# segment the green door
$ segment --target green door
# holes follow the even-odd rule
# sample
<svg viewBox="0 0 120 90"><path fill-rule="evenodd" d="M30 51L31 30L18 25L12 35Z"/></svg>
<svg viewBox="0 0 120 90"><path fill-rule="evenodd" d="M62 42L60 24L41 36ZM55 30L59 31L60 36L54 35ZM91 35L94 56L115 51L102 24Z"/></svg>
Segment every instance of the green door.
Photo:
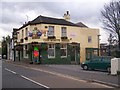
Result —
<svg viewBox="0 0 120 90"><path fill-rule="evenodd" d="M75 61L75 49L72 49L71 52L71 61Z"/></svg>
<svg viewBox="0 0 120 90"><path fill-rule="evenodd" d="M76 63L76 50L74 46L72 46L72 49L70 51L71 63Z"/></svg>

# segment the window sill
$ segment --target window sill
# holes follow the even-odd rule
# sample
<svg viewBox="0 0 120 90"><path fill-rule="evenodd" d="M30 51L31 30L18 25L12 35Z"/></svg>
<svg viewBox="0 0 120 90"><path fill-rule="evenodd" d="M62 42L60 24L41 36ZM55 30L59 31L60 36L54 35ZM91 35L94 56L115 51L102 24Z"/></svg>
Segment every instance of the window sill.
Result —
<svg viewBox="0 0 120 90"><path fill-rule="evenodd" d="M68 37L61 37L61 39L68 39Z"/></svg>
<svg viewBox="0 0 120 90"><path fill-rule="evenodd" d="M48 56L48 59L54 59L56 57L52 57Z"/></svg>
<svg viewBox="0 0 120 90"><path fill-rule="evenodd" d="M61 58L67 58L67 56L61 56Z"/></svg>
<svg viewBox="0 0 120 90"><path fill-rule="evenodd" d="M28 59L28 57L23 57L26 59Z"/></svg>

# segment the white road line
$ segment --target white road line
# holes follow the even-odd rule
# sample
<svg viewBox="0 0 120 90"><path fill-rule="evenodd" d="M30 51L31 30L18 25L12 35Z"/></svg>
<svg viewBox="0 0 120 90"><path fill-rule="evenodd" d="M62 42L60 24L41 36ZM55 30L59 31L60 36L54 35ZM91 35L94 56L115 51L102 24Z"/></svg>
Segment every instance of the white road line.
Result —
<svg viewBox="0 0 120 90"><path fill-rule="evenodd" d="M66 78L78 81L83 82L87 82L87 81L79 79L79 78L65 74L58 73L53 71L52 72L50 71L45 70L41 69L33 68L20 65L17 65L24 68L25 68L34 70L47 73L50 74L57 76Z"/></svg>
<svg viewBox="0 0 120 90"><path fill-rule="evenodd" d="M104 85L105 84L95 83L96 82L90 84L92 84L102 86L108 88L113 88L115 87Z"/></svg>
<svg viewBox="0 0 120 90"><path fill-rule="evenodd" d="M42 86L46 88L51 88L47 86L37 82L33 80L22 75L20 75L21 77L34 83L38 85ZM4 69L14 74L18 74L17 73L9 69L6 68Z"/></svg>
<svg viewBox="0 0 120 90"><path fill-rule="evenodd" d="M53 75L57 75L57 76L66 78L78 81L83 82L87 82L84 80L80 80L79 78L68 75L55 72L52 72L45 70L33 68L31 68L31 69L43 72L48 73Z"/></svg>
<svg viewBox="0 0 120 90"><path fill-rule="evenodd" d="M96 84L104 85L105 82L106 83L106 82L101 81L97 80L92 80L96 82L92 82ZM118 87L119 85L111 83L108 83L107 84L110 84L108 85L105 85L107 87L111 87L113 88L112 86L115 86ZM97 83L98 82L100 83ZM111 85L113 85L111 86L110 85Z"/></svg>
<svg viewBox="0 0 120 90"><path fill-rule="evenodd" d="M45 88L49 88L47 89L51 88L47 86L35 81L22 75L20 75L21 77L32 82L36 84L44 87Z"/></svg>
<svg viewBox="0 0 120 90"><path fill-rule="evenodd" d="M9 69L5 68L5 70L6 70L13 73L13 74L17 74L17 73Z"/></svg>
<svg viewBox="0 0 120 90"><path fill-rule="evenodd" d="M17 66L24 67L25 68L34 70L47 73L54 75L58 75L57 76L66 78L78 81L82 82L86 82L84 83L88 82L85 80L81 80L80 78L68 75L59 73L52 71L53 72L42 69L33 68L20 65L15 65ZM110 88L114 88L108 85L101 84L93 82L95 83L92 84L98 84L102 86L104 85L105 86Z"/></svg>

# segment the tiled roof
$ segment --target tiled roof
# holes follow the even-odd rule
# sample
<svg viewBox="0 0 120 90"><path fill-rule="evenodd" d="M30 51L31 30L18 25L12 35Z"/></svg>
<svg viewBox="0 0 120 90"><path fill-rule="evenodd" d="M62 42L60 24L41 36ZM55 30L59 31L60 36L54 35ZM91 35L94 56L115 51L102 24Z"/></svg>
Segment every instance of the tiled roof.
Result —
<svg viewBox="0 0 120 90"><path fill-rule="evenodd" d="M84 27L89 28L87 26L80 22L75 24L76 23L73 23L64 19L59 19L50 17L42 16L41 15L39 16L33 20L28 22L29 23L24 24L23 26L19 28L19 30L23 28L28 25L42 24L49 24L62 25L73 26L80 27Z"/></svg>
<svg viewBox="0 0 120 90"><path fill-rule="evenodd" d="M63 19L60 19L48 17L42 16L41 15L39 16L35 19L32 21L31 20L31 24L37 24L41 23L46 24L51 24L64 25L73 26L77 26L77 25L71 22L67 21Z"/></svg>
<svg viewBox="0 0 120 90"><path fill-rule="evenodd" d="M79 27L79 26L71 22L67 21L63 19L59 19L55 18L42 16L41 15L39 16L33 20L28 22L29 23L24 24L23 26L18 29L20 29L28 25L42 24L49 24L62 25L72 26L76 26Z"/></svg>
<svg viewBox="0 0 120 90"><path fill-rule="evenodd" d="M88 28L88 26L87 26L81 22L79 22L75 24L78 25L78 26Z"/></svg>

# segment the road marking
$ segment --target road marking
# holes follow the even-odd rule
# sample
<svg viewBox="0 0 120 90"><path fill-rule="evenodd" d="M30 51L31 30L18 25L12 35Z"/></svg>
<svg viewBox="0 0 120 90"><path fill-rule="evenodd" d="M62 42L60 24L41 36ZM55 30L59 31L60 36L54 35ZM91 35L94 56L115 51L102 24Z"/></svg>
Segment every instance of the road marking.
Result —
<svg viewBox="0 0 120 90"><path fill-rule="evenodd" d="M32 82L45 88L51 88L47 86L37 82L33 80L22 75L20 75L21 77ZM9 69L6 68L4 69L14 74L18 74L17 73Z"/></svg>
<svg viewBox="0 0 120 90"><path fill-rule="evenodd" d="M108 88L114 88L111 86L109 86L102 84L94 82L90 84L92 84L102 86Z"/></svg>
<svg viewBox="0 0 120 90"><path fill-rule="evenodd" d="M35 81L22 75L20 75L21 77L34 83L45 88L49 89L50 87L47 86Z"/></svg>
<svg viewBox="0 0 120 90"><path fill-rule="evenodd" d="M51 74L57 76L66 78L78 81L83 82L88 82L84 80L79 80L81 79L73 76L68 75L55 72L53 72L41 69L33 68L20 65L15 65L18 66L25 68L34 70L43 72Z"/></svg>
<svg viewBox="0 0 120 90"><path fill-rule="evenodd" d="M53 72L42 69L33 68L20 65L15 65L14 63L15 66L19 66L25 68L34 70L43 72L48 73L54 75L56 75L62 77L67 78L78 81L83 82L87 83L86 82L88 81L84 80L80 80L80 78L68 75L55 72ZM103 85L105 84L100 84L96 82L97 83L94 82L93 84L98 84L102 86ZM113 87L109 85L105 85L106 87L113 88Z"/></svg>
<svg viewBox="0 0 120 90"><path fill-rule="evenodd" d="M17 73L9 69L5 68L5 70L6 70L13 73L13 74L17 74Z"/></svg>
<svg viewBox="0 0 120 90"><path fill-rule="evenodd" d="M53 72L42 69L33 68L19 65L20 66L25 68L34 70L47 73L54 75L58 75L57 76L66 78L74 80L81 82L87 83L86 82L88 81L84 80L80 80L80 78L68 75L59 73L52 71ZM98 84L94 82L95 83L91 83L91 84L95 84L100 85L106 87L113 88L113 87L102 84L99 84L98 82Z"/></svg>
<svg viewBox="0 0 120 90"><path fill-rule="evenodd" d="M57 76L66 78L78 81L83 82L87 82L84 80L80 80L79 78L68 75L55 72L52 72L45 70L33 68L31 68L31 69L43 72L48 73L53 75L57 75Z"/></svg>
<svg viewBox="0 0 120 90"><path fill-rule="evenodd" d="M94 83L103 85L107 82L100 81L98 80L94 80L93 78ZM110 84L112 88L112 86L119 87L119 85L111 83L106 83L109 84L104 86L110 86ZM100 83L97 83L98 82Z"/></svg>

